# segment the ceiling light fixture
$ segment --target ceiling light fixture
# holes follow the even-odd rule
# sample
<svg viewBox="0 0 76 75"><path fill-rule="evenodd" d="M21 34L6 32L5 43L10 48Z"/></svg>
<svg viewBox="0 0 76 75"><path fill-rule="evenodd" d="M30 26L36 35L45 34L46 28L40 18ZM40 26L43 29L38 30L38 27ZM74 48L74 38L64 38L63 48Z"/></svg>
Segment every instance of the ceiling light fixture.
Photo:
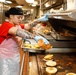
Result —
<svg viewBox="0 0 76 75"><path fill-rule="evenodd" d="M46 2L45 7L49 7L50 5L51 4L47 3Z"/></svg>
<svg viewBox="0 0 76 75"><path fill-rule="evenodd" d="M0 2L5 2L5 0L0 0Z"/></svg>
<svg viewBox="0 0 76 75"><path fill-rule="evenodd" d="M13 2L9 1L6 1L3 3L7 4L11 4Z"/></svg>
<svg viewBox="0 0 76 75"><path fill-rule="evenodd" d="M33 0L26 0L27 3L33 3L35 1Z"/></svg>
<svg viewBox="0 0 76 75"><path fill-rule="evenodd" d="M35 1L30 5L34 7L39 3L36 1Z"/></svg>
<svg viewBox="0 0 76 75"><path fill-rule="evenodd" d="M37 6L35 5L37 4L32 4L33 7Z"/></svg>
<svg viewBox="0 0 76 75"><path fill-rule="evenodd" d="M21 5L17 5L19 6L15 6L21 8L23 7Z"/></svg>
<svg viewBox="0 0 76 75"><path fill-rule="evenodd" d="M39 3L36 1L34 1L33 4L37 5Z"/></svg>

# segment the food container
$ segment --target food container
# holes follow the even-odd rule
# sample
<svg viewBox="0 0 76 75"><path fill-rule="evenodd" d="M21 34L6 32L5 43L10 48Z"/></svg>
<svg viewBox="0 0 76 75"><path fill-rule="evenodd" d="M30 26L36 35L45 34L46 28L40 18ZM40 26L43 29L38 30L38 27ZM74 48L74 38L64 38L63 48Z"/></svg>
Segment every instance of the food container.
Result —
<svg viewBox="0 0 76 75"><path fill-rule="evenodd" d="M37 42L33 39L27 39L31 42L30 43L28 41L24 41L23 39L21 47L23 50L24 51L28 51L34 53L40 53L45 52L45 50L39 47L40 48L36 48L33 46L37 45ZM29 45L33 47L28 47L25 46L26 42L27 44L31 44Z"/></svg>

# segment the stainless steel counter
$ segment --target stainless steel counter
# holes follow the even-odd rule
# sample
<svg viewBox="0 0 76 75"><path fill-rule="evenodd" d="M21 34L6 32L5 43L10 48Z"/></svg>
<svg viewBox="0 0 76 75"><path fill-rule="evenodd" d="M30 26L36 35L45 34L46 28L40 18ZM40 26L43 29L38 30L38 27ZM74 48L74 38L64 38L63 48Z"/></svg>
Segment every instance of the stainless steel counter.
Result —
<svg viewBox="0 0 76 75"><path fill-rule="evenodd" d="M76 52L76 48L53 48L51 49L46 51L46 53L65 53Z"/></svg>
<svg viewBox="0 0 76 75"><path fill-rule="evenodd" d="M19 75L47 75L45 69L47 67L45 63L45 61L43 61L44 56L47 54L52 54L50 53L34 53L24 52L24 57L22 58L24 58L23 62L24 60L22 67L23 65L22 74ZM54 75L65 75L70 72L76 73L76 60L75 56L76 58L76 53L52 53L54 57L53 56L53 60L57 62L57 66L55 66L57 69L57 73Z"/></svg>

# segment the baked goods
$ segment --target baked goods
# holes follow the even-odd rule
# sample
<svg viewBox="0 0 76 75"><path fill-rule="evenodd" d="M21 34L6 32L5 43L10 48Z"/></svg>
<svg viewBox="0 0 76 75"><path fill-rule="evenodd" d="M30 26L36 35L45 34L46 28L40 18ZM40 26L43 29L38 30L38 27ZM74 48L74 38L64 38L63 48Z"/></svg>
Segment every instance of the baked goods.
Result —
<svg viewBox="0 0 76 75"><path fill-rule="evenodd" d="M44 57L43 59L47 60L51 60L53 58L53 54L49 54L45 56Z"/></svg>
<svg viewBox="0 0 76 75"><path fill-rule="evenodd" d="M76 73L68 73L65 75L76 75Z"/></svg>
<svg viewBox="0 0 76 75"><path fill-rule="evenodd" d="M53 67L46 67L46 73L52 75L50 74L55 74L57 72L57 68Z"/></svg>
<svg viewBox="0 0 76 75"><path fill-rule="evenodd" d="M34 44L34 45L27 43L25 43L24 46L26 48L38 49L40 48L38 44Z"/></svg>
<svg viewBox="0 0 76 75"><path fill-rule="evenodd" d="M54 61L50 60L46 62L46 65L49 66L56 66L58 64Z"/></svg>
<svg viewBox="0 0 76 75"><path fill-rule="evenodd" d="M38 41L38 45L43 48L43 49L48 50L52 48L53 47L49 44L46 45L42 39L39 39Z"/></svg>
<svg viewBox="0 0 76 75"><path fill-rule="evenodd" d="M44 34L49 35L50 35L50 31L47 29L46 28L43 32Z"/></svg>
<svg viewBox="0 0 76 75"><path fill-rule="evenodd" d="M31 44L27 43L26 44L25 42L24 47L29 48L31 48Z"/></svg>

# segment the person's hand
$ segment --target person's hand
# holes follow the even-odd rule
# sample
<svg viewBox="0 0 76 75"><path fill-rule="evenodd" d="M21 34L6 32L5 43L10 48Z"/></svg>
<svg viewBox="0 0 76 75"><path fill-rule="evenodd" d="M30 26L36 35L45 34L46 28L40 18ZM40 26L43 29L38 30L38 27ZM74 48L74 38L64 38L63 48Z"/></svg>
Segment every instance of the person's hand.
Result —
<svg viewBox="0 0 76 75"><path fill-rule="evenodd" d="M48 11L46 14L38 19L38 21L45 22L43 21L48 21L48 17L50 13Z"/></svg>
<svg viewBox="0 0 76 75"><path fill-rule="evenodd" d="M49 44L49 41L43 37L41 36L35 36L34 38L38 43L38 40L42 39L46 45Z"/></svg>
<svg viewBox="0 0 76 75"><path fill-rule="evenodd" d="M52 47L48 40L45 38L39 35L37 36L34 37L34 38L37 42L40 47L45 50L49 50L51 47L52 49Z"/></svg>

